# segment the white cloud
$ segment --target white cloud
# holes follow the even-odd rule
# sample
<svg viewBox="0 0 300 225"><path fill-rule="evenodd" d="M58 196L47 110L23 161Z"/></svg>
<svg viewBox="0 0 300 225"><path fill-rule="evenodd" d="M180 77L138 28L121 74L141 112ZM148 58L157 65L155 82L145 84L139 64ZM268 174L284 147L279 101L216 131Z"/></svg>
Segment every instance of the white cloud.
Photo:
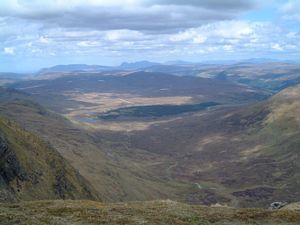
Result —
<svg viewBox="0 0 300 225"><path fill-rule="evenodd" d="M226 55L249 55L249 57L257 57L261 54L270 55L270 54L293 55L300 54L300 37L299 28L286 26L283 22L279 23L246 21L239 19L241 14L249 9L252 1L240 0L225 1L229 4L224 4L224 0L193 0L189 1L177 0L121 0L113 1L99 0L76 0L72 1L60 0L47 0L43 1L35 0L28 1L10 0L1 0L0 11L0 49L3 49L1 56L14 54L28 59L35 58L41 59L49 57L63 60L73 58L86 62L90 59L99 59L99 64L106 58L122 58L123 60L146 59L154 60L168 57L181 58L188 56L193 56L195 60L202 57L222 57ZM299 1L294 0L282 5L281 12L283 16L290 16L288 25L292 17L299 15Z"/></svg>
<svg viewBox="0 0 300 225"><path fill-rule="evenodd" d="M286 20L294 21L296 22L300 22L300 1L298 0L290 0L281 6L280 10L283 14L282 18Z"/></svg>
<svg viewBox="0 0 300 225"><path fill-rule="evenodd" d="M254 0L236 0L226 1L225 5L223 0L214 0L188 1L176 0L172 1L164 0L157 0L153 1L143 0L112 0L108 1L100 0L75 0L71 1L65 0L47 0L43 1L33 0L29 1L7 0L1 0L0 11L0 17L7 17L34 22L39 22L45 26L57 26L65 28L82 28L80 29L91 28L97 30L128 30L147 31L155 33L167 33L187 28L195 27L215 21L219 21L228 19L232 19L244 12L254 7Z"/></svg>
<svg viewBox="0 0 300 225"><path fill-rule="evenodd" d="M271 48L275 50L282 51L283 51L282 45L281 47L278 43L273 43L272 45L271 43Z"/></svg>
<svg viewBox="0 0 300 225"><path fill-rule="evenodd" d="M224 45L223 48L225 51L229 51L229 52L233 51L233 49L232 45Z"/></svg>
<svg viewBox="0 0 300 225"><path fill-rule="evenodd" d="M290 0L288 1L284 4L282 5L281 10L284 13L300 13L300 2L297 0Z"/></svg>
<svg viewBox="0 0 300 225"><path fill-rule="evenodd" d="M145 37L142 32L131 30L112 30L110 31L106 31L104 34L104 39L110 41L119 41L140 40L145 39Z"/></svg>
<svg viewBox="0 0 300 225"><path fill-rule="evenodd" d="M77 46L82 47L93 47L98 46L101 44L99 42L95 41L81 41L77 43Z"/></svg>
<svg viewBox="0 0 300 225"><path fill-rule="evenodd" d="M195 43L204 43L212 42L222 44L230 44L232 45L237 44L241 41L258 42L259 40L259 36L265 35L268 31L267 30L273 29L269 24L248 22L242 21L227 21L223 22L219 22L201 26L202 27L187 29L186 31L175 34L170 36L170 40L174 42L178 42L189 41Z"/></svg>
<svg viewBox="0 0 300 225"><path fill-rule="evenodd" d="M214 27L212 34L213 35L225 38L236 38L238 39L247 36L251 35L253 32L253 24L242 21L232 21L228 22L223 22L216 25L218 26ZM211 25L207 25L208 27Z"/></svg>
<svg viewBox="0 0 300 225"><path fill-rule="evenodd" d="M54 55L66 58L73 54L79 57L83 58L87 56L111 56L117 54L126 57L140 54L140 58L146 55L166 55L166 57L170 54L181 57L185 54L214 54L221 55L226 52L234 54L260 52L284 52L288 53L290 51L297 52L300 46L300 36L298 32L289 32L275 24L267 22L254 22L235 20L227 21L217 22L193 28L189 28L179 32L175 32L168 34L161 33L156 34L145 32L130 30L114 30L102 31L90 29L79 29L55 27L47 27L41 28L36 25L27 30L25 29L15 30L11 37L1 42L0 43L0 48L4 49L8 46L13 46L18 49L18 55L23 55L27 57L44 57ZM14 54L16 51L7 49L5 54Z"/></svg>
<svg viewBox="0 0 300 225"><path fill-rule="evenodd" d="M10 55L14 55L15 53L15 48L13 47L4 47L3 52L5 53L3 54Z"/></svg>
<svg viewBox="0 0 300 225"><path fill-rule="evenodd" d="M193 39L193 43L197 44L201 44L205 43L205 42L207 39L207 37L200 35L196 35Z"/></svg>
<svg viewBox="0 0 300 225"><path fill-rule="evenodd" d="M45 44L46 44L50 43L50 39L46 37L42 36L39 38L39 42Z"/></svg>
<svg viewBox="0 0 300 225"><path fill-rule="evenodd" d="M189 29L187 30L170 36L170 40L174 42L191 41L194 43L201 44L205 42L207 38L205 35L201 34L198 33L197 30L193 29Z"/></svg>

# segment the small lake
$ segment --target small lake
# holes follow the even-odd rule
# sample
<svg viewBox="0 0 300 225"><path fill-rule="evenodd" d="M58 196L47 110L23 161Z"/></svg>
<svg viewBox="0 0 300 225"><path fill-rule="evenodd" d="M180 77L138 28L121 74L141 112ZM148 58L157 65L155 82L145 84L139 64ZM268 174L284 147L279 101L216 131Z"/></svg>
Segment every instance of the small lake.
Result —
<svg viewBox="0 0 300 225"><path fill-rule="evenodd" d="M184 113L201 111L220 104L216 102L204 102L202 103L193 104L173 105L154 105L136 106L126 107L108 111L104 113L97 115L98 118L104 120L112 120L121 118L136 117L140 118L159 117L176 115Z"/></svg>

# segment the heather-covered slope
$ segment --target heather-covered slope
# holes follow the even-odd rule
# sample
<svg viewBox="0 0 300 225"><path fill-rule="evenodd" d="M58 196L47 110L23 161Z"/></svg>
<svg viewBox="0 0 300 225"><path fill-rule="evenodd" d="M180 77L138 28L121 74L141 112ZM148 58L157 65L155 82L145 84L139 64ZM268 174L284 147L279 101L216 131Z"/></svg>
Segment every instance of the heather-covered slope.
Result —
<svg viewBox="0 0 300 225"><path fill-rule="evenodd" d="M206 114L183 117L174 121L151 127L147 130L132 132L130 136L130 148L138 148L168 156L175 161L171 166L160 167L160 171L166 170L172 178L188 181L197 184L199 190L194 190L192 194L188 194L186 200L196 203L204 203L208 204L220 202L236 206L250 206L265 207L273 201L284 201L288 202L299 201L300 180L300 166L299 162L300 146L300 85L283 91L266 101L256 104L235 108L220 109Z"/></svg>

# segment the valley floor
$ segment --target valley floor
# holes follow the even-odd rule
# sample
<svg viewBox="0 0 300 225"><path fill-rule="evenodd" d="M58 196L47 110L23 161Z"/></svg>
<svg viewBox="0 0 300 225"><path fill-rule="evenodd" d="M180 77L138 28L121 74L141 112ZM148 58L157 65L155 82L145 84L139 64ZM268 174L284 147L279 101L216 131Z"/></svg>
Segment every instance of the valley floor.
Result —
<svg viewBox="0 0 300 225"><path fill-rule="evenodd" d="M0 204L0 225L13 224L35 225L50 224L62 225L71 224L102 224L117 225L122 224L139 225L143 224L148 225L174 225L209 225L211 224L218 225L296 225L300 224L300 210L297 204L292 207L287 207L287 210L282 210L272 211L264 209L237 209L219 206L217 207L192 206L168 200L144 202L114 203L102 203L91 201L86 201L59 200L55 201L35 201L10 204Z"/></svg>

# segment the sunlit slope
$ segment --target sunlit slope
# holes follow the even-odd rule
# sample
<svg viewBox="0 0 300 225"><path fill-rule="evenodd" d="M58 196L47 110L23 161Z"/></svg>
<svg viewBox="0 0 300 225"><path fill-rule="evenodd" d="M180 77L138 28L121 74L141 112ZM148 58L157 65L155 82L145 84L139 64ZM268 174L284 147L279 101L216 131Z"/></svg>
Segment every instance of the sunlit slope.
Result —
<svg viewBox="0 0 300 225"><path fill-rule="evenodd" d="M229 142L233 143L236 138L236 148L226 150L233 156L228 160L220 161L221 166L215 166L214 173L226 187L241 190L235 190L230 193L244 203L240 205L267 205L269 202L279 200L289 202L300 201L300 166L299 162L300 150L300 86L297 86L284 90L267 101L257 105L245 108L238 112L234 112L224 121L225 127L229 127L234 134Z"/></svg>

